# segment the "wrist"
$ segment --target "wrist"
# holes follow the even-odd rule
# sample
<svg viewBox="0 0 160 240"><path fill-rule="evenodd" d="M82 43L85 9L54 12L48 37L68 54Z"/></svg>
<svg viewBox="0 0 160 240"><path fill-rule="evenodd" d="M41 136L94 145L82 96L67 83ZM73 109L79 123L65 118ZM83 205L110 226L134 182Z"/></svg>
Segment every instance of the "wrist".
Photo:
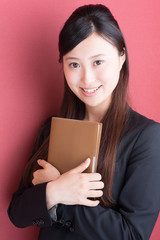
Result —
<svg viewBox="0 0 160 240"><path fill-rule="evenodd" d="M47 183L46 188L46 203L48 211L50 208L51 210L51 208L59 203L58 200L58 194L57 190L56 183L55 181L51 181Z"/></svg>

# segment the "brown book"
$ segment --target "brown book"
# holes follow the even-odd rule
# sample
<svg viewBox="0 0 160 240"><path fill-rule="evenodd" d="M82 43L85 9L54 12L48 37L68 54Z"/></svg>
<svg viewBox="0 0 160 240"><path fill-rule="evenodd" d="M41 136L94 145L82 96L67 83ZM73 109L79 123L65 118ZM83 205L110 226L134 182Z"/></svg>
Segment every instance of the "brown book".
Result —
<svg viewBox="0 0 160 240"><path fill-rule="evenodd" d="M102 123L70 119L60 118L53 117L52 119L49 143L48 158L48 162L55 166L59 170L61 174L70 170L77 166L89 157L91 160L90 166L84 172L96 172L101 135L102 127Z"/></svg>

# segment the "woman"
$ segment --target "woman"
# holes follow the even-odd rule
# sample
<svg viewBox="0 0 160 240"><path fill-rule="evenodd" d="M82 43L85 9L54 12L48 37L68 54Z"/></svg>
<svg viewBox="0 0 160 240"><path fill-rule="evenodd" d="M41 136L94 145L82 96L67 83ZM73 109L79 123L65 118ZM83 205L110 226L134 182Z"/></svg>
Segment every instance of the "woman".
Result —
<svg viewBox="0 0 160 240"><path fill-rule="evenodd" d="M59 36L59 45L60 61L63 65L65 84L64 97L59 117L102 122L103 128L97 173L82 173L91 164L89 159L85 160L81 165L64 174L60 175L58 170L42 159L47 159L48 139L50 128L50 119L48 119L42 128L35 146L33 154L25 170L23 179L18 190L13 196L8 212L11 221L18 227L33 225L40 227L39 239L94 240L92 239L123 240L145 240L149 239L159 213L160 203L160 191L159 187L160 177L160 158L159 154L160 142L160 125L135 112L128 106L126 98L129 73L128 64L128 56L125 41L117 23L108 8L102 5L87 5L76 9L66 22Z"/></svg>

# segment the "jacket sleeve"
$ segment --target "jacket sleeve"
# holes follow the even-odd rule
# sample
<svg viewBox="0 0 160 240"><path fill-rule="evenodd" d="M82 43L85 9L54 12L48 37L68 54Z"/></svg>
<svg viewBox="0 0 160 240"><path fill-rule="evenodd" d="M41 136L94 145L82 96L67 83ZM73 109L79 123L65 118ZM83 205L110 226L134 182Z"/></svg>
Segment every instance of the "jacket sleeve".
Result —
<svg viewBox="0 0 160 240"><path fill-rule="evenodd" d="M23 184L23 180L21 182L18 189L13 195L11 202L8 209L8 214L10 219L14 225L21 228L26 227L31 225L35 225L41 227L51 226L52 224L52 220L50 217L46 204L46 184L48 183L43 183L29 188L25 188ZM46 138L48 137L50 129L50 119L51 121L50 117L45 123L41 129L41 130L37 138L32 155L36 152Z"/></svg>
<svg viewBox="0 0 160 240"><path fill-rule="evenodd" d="M58 219L62 221L72 221L75 232L82 236L82 239L93 240L91 239L108 240L148 240L150 236L159 213L160 203L160 190L159 186L160 182L160 124L154 123L146 127L139 135L132 149L128 163L124 183L119 196L116 210L109 208L104 208L99 205L96 207L89 207L78 205L71 208L70 206L60 205L57 210Z"/></svg>

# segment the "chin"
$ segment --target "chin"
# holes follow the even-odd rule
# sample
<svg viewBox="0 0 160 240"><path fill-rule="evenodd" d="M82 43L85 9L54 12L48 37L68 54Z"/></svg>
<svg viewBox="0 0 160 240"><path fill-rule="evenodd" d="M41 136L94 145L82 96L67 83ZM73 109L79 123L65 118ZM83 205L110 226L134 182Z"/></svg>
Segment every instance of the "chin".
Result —
<svg viewBox="0 0 160 240"><path fill-rule="evenodd" d="M100 107L101 105L101 103L92 103L84 102L84 103L86 106L94 108L95 107Z"/></svg>

